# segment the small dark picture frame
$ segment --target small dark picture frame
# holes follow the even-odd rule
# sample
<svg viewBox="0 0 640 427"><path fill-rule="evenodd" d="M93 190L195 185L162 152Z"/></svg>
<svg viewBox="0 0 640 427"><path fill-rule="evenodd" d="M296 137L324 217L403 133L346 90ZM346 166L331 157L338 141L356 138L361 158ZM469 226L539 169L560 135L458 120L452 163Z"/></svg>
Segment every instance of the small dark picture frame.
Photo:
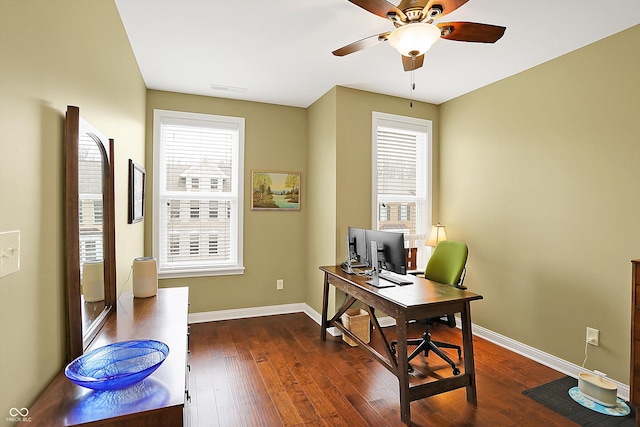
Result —
<svg viewBox="0 0 640 427"><path fill-rule="evenodd" d="M144 168L137 164L131 159L129 159L129 198L128 223L131 224L142 221L144 217L144 203L145 189L146 173Z"/></svg>

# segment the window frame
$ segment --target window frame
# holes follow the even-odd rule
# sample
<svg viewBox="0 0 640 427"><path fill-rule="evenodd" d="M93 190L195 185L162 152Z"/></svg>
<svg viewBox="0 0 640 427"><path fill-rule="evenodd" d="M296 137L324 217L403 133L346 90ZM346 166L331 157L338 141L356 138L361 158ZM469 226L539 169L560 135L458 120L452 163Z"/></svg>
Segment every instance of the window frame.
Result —
<svg viewBox="0 0 640 427"><path fill-rule="evenodd" d="M425 186L426 196L424 200L426 205L424 214L420 214L417 209L415 214L416 234L409 235L405 233L405 240L414 242L417 246L422 247L427 238L432 222L432 212L433 206L432 202L433 192L432 184L433 180L433 153L432 149L433 139L433 124L430 120L373 111L372 116L372 205L371 211L372 219L372 228L377 229L380 220L379 205L387 201L379 199L378 190L377 155L378 151L378 128L384 125L391 128L395 125L400 129L422 128L426 131L425 164L426 169L425 174L426 181ZM418 265L425 265L427 260L426 251L418 251ZM399 203L411 202L410 198L403 198ZM407 213L411 219L411 212L407 203ZM390 210L387 206L387 219L390 215ZM397 217L400 217L400 205Z"/></svg>
<svg viewBox="0 0 640 427"><path fill-rule="evenodd" d="M235 117L177 111L154 109L153 138L153 169L154 173L153 186L153 225L152 248L153 254L158 260L158 278L177 278L244 274L245 268L243 262L244 188L244 169L245 119L240 117ZM182 206L187 205L187 217L191 219L191 205L185 200L172 198L171 195L161 196L161 187L164 183L162 162L164 162L163 144L161 130L163 122L173 124L180 122L190 123L196 126L206 121L210 127L212 122L237 127L238 138L233 157L232 195L221 199L228 207L229 216L231 220L229 232L234 238L231 247L233 262L215 265L209 265L205 262L199 263L195 262L191 265L170 268L164 267L160 261L160 230L162 217L169 217L173 211L170 204L167 214L162 213L162 201L167 197L171 203L174 199L178 201L180 208L180 217L183 217ZM190 189L188 183L185 192L193 192L195 198L201 198L202 192L202 180L199 180L198 189ZM166 231L167 249L167 263L170 264L169 258L173 256L170 251L171 232ZM237 214L232 219L230 204L237 204ZM208 240L209 231L204 230L199 233L200 238ZM191 252L191 238L187 237L188 252ZM201 204L198 210L199 218L203 213L203 209Z"/></svg>

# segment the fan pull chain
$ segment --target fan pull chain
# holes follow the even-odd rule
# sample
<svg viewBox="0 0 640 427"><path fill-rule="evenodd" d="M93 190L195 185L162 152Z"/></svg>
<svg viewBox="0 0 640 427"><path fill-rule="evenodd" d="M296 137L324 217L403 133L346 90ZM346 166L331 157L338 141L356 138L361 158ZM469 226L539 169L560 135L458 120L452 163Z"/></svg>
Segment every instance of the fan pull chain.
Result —
<svg viewBox="0 0 640 427"><path fill-rule="evenodd" d="M415 90L414 72L415 70L415 55L412 55L412 61L411 80L411 85L410 104L410 108L413 108L413 93Z"/></svg>

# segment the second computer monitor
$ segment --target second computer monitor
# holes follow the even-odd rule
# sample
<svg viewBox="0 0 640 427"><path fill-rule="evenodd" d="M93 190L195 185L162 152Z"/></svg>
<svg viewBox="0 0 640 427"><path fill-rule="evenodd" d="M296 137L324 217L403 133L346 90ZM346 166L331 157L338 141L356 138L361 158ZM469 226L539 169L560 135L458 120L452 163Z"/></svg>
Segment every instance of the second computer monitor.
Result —
<svg viewBox="0 0 640 427"><path fill-rule="evenodd" d="M365 229L354 227L348 227L349 249L348 257L354 262L354 266L368 266L369 264L368 260L369 256L367 252L366 233Z"/></svg>
<svg viewBox="0 0 640 427"><path fill-rule="evenodd" d="M404 245L404 237L403 233L371 230L366 230L366 237L367 251L370 251L372 241L377 242L378 254L378 265L380 268L400 274L406 274L406 257Z"/></svg>

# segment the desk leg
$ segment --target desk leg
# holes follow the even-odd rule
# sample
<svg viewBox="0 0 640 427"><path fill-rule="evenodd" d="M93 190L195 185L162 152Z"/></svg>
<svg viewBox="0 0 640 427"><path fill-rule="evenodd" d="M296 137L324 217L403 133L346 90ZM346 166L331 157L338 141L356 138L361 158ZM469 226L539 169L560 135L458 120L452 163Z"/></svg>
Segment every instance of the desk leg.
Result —
<svg viewBox="0 0 640 427"><path fill-rule="evenodd" d="M465 374L469 375L470 383L466 388L467 397L467 401L473 405L477 405L476 383L475 376L474 356L473 347L473 337L471 323L470 302L466 301L464 309L461 313L462 331L464 358Z"/></svg>
<svg viewBox="0 0 640 427"><path fill-rule="evenodd" d="M409 389L409 381L408 362L407 358L408 354L407 341L407 320L403 314L396 319L397 343L397 351L398 373L400 400L400 413L402 422L408 425L411 425L411 423Z"/></svg>
<svg viewBox="0 0 640 427"><path fill-rule="evenodd" d="M324 283L323 296L321 320L321 339L326 342L326 336L328 324L328 317L327 319L328 311L329 289L329 284L328 275L325 271L324 278Z"/></svg>

